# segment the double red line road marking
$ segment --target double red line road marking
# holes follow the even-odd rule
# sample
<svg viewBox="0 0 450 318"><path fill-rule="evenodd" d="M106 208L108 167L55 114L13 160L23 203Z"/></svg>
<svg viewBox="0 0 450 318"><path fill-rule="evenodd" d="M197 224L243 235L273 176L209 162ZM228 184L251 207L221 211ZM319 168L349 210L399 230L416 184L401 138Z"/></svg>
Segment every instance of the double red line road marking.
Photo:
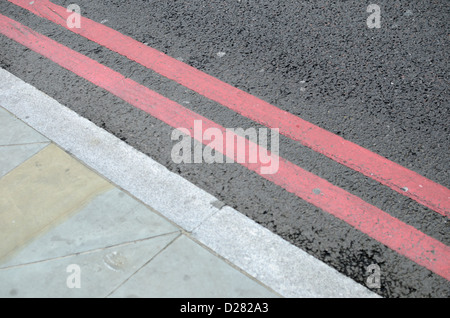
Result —
<svg viewBox="0 0 450 318"><path fill-rule="evenodd" d="M324 155L373 179L445 216L450 217L450 190L422 176L361 147L261 100L101 24L81 16L81 28L69 29L66 21L70 14L67 10L46 0L38 1L8 0L11 2L64 27L130 59L234 111L270 128L278 128L281 133ZM252 164L247 161L241 164L266 179L340 219L420 265L450 281L450 247L404 223L357 197L280 157L279 170L274 174L263 174L260 169L265 165L260 161ZM212 121L131 80L99 63L52 40L7 17L0 15L0 33L16 41L129 103L175 128L183 127L188 129L194 138L194 120L201 120L203 131L210 128L219 129L225 137L226 129ZM247 146L257 149L261 147L245 139ZM226 150L216 149L226 155ZM319 195L314 189L321 189ZM244 137L234 136L239 139Z"/></svg>

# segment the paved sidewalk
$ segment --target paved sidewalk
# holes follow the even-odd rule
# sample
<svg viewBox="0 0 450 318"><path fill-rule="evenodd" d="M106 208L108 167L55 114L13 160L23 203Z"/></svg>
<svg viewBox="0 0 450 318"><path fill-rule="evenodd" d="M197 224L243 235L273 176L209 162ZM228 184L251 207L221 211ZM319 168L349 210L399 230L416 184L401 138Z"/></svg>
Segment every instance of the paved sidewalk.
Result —
<svg viewBox="0 0 450 318"><path fill-rule="evenodd" d="M134 296L147 297L277 297L276 294L230 265L184 234L182 230L151 209L81 163L45 137L41 135L0 107L0 242L0 282L0 297L130 297Z"/></svg>
<svg viewBox="0 0 450 318"><path fill-rule="evenodd" d="M0 68L0 297L176 297L191 298L200 297L247 298L258 297L379 297L374 292L348 278L262 227L154 161L11 74Z"/></svg>

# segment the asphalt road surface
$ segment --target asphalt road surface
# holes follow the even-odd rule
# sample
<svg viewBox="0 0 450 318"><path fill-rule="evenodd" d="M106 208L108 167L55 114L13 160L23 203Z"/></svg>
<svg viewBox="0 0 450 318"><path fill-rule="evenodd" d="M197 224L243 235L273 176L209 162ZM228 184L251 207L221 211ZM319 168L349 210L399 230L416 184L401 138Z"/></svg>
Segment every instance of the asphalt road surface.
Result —
<svg viewBox="0 0 450 318"><path fill-rule="evenodd" d="M449 38L450 4L447 0L427 1L374 1L380 8L380 28L369 28L367 24L369 2L353 1L232 0L124 1L113 0L96 1L76 0L82 16L102 24L311 123L388 159L446 188L450 188L450 171ZM175 164L171 155L175 142L171 138L173 127L143 111L8 37L0 34L0 66L39 89L213 195L275 233L363 285L367 284L369 265L374 264L380 268L380 286L370 289L385 297L450 297L450 283L446 278L388 247L375 238L238 163ZM0 2L0 13L94 60L224 127L231 128L260 128L264 126L127 58L6 0ZM447 246L447 262L450 237L448 217L294 140L281 134L279 152L281 157L329 182ZM53 0L53 3L65 8L75 1Z"/></svg>

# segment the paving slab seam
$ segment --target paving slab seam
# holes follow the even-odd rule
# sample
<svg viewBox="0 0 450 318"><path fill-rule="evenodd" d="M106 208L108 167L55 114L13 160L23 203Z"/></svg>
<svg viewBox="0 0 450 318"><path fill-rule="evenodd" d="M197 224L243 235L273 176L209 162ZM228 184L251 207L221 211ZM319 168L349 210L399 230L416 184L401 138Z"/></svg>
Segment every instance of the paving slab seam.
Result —
<svg viewBox="0 0 450 318"><path fill-rule="evenodd" d="M109 293L108 294L105 298L107 298L110 296L119 289L128 281L141 270L145 267L156 258L171 245L178 239L184 235L181 233L175 237L166 245L161 249L146 262L133 273L128 277L119 285Z"/></svg>
<svg viewBox="0 0 450 318"><path fill-rule="evenodd" d="M5 148L11 146L11 147L22 146L43 145L42 146L44 147L39 151L41 151L53 143L49 141L50 142L38 143L34 143L22 144L12 145L0 146L0 149ZM9 167L9 171L4 174L0 174L0 178L5 176L12 172L12 171L18 167L23 163L19 162L17 164ZM1 108L1 104L0 106Z"/></svg>
<svg viewBox="0 0 450 318"><path fill-rule="evenodd" d="M0 267L0 271L14 268L18 268L34 264L47 262L62 259L68 258L73 256L77 256L91 253L101 251L108 249L122 247L140 242L146 241L166 236L169 236L173 234L179 233L178 237L182 235L182 231L173 231L175 232L170 232L157 235L150 237L134 240L106 246L83 251L69 254L40 260L35 261L31 262L16 264L12 265L8 265L4 267Z"/></svg>
<svg viewBox="0 0 450 318"><path fill-rule="evenodd" d="M228 206L218 208L212 205L217 199L138 151L104 130L65 107L50 97L4 70L0 68L0 105L76 158L86 166L103 176L113 184L126 191L162 216L183 229L182 233L198 242L246 274L284 297L379 297L378 295L289 243ZM185 211L191 211L188 216Z"/></svg>
<svg viewBox="0 0 450 318"><path fill-rule="evenodd" d="M43 144L48 144L51 142L49 141L47 142L40 142L24 143L12 144L4 145L0 145L0 147L8 147L21 146L26 145Z"/></svg>

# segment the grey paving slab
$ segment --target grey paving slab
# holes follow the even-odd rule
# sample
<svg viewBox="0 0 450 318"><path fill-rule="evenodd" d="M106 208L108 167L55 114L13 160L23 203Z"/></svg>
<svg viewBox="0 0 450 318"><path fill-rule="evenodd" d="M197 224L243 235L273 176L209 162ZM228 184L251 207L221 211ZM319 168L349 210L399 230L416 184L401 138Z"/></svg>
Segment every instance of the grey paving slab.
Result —
<svg viewBox="0 0 450 318"><path fill-rule="evenodd" d="M189 298L208 297L212 298L223 297L239 298L244 297L278 297L277 295L217 257L184 235L175 241L113 293L110 297L154 297Z"/></svg>
<svg viewBox="0 0 450 318"><path fill-rule="evenodd" d="M4 108L0 107L0 146L5 145L11 145L44 142L48 142L48 139L43 136L27 125L13 116L7 111Z"/></svg>
<svg viewBox="0 0 450 318"><path fill-rule="evenodd" d="M0 177L5 175L19 165L47 146L49 142L39 143L16 145L0 146Z"/></svg>
<svg viewBox="0 0 450 318"><path fill-rule="evenodd" d="M132 241L145 239L169 233L178 232L178 228L129 195L116 188L96 197L82 209L70 218L34 240L18 252L8 261L0 265L0 268L44 260L106 247Z"/></svg>
<svg viewBox="0 0 450 318"><path fill-rule="evenodd" d="M174 233L158 237L93 251L61 258L4 269L0 269L0 297L5 298L19 297L23 298L34 297L55 298L62 297L66 298L73 297L105 297L113 291L175 239L180 234Z"/></svg>

